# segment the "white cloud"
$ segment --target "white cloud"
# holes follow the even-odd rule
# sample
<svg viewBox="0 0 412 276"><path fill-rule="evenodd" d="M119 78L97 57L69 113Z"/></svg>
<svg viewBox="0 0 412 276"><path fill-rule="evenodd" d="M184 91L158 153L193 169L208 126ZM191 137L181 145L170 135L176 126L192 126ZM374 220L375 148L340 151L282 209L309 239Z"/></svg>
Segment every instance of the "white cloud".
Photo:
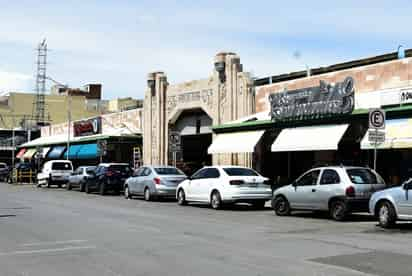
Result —
<svg viewBox="0 0 412 276"><path fill-rule="evenodd" d="M9 92L16 91L20 92L25 91L29 91L33 90L31 88L33 84L33 77L29 75L20 73L4 71L0 69L0 92Z"/></svg>

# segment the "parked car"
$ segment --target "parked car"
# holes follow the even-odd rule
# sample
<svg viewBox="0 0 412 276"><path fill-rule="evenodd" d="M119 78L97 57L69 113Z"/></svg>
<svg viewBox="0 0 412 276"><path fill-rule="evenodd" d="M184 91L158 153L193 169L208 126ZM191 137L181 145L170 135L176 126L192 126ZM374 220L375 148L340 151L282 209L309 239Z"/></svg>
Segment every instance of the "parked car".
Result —
<svg viewBox="0 0 412 276"><path fill-rule="evenodd" d="M148 201L162 197L171 197L175 198L176 194L176 188L178 184L185 180L187 177L183 172L176 168L171 166L143 166L136 170L136 172L129 178L125 181L124 192L125 198L130 198L135 195L143 195L145 200Z"/></svg>
<svg viewBox="0 0 412 276"><path fill-rule="evenodd" d="M90 173L94 171L96 167L97 166L79 166L69 177L67 185L66 183L66 187L69 191L70 190L74 187L79 188L82 193L85 189L85 185L87 176L90 176Z"/></svg>
<svg viewBox="0 0 412 276"><path fill-rule="evenodd" d="M132 175L132 170L128 164L124 163L102 163L97 166L95 170L90 172L86 179L85 190L86 193L97 191L102 195L106 194L106 192L110 190L119 195L124 185L125 180Z"/></svg>
<svg viewBox="0 0 412 276"><path fill-rule="evenodd" d="M178 185L176 197L179 205L184 205L188 202L194 201L197 202L206 202L210 204L212 208L217 209L221 208L224 204L241 202L250 203L259 208L263 208L266 201L271 200L272 191L270 186L267 182L268 179L260 175L255 171L249 168L234 166L212 166L206 167L199 170L189 178Z"/></svg>
<svg viewBox="0 0 412 276"><path fill-rule="evenodd" d="M395 224L397 220L412 220L412 178L403 183L401 186L391 188L381 191L374 193L371 198L369 204L369 212L373 215L377 217L381 226L385 228L389 228Z"/></svg>
<svg viewBox="0 0 412 276"><path fill-rule="evenodd" d="M40 186L46 184L48 188L52 185L56 185L60 187L68 182L69 177L73 171L73 166L71 160L52 160L44 163L43 167L41 172L37 174L37 185Z"/></svg>
<svg viewBox="0 0 412 276"><path fill-rule="evenodd" d="M10 170L9 166L5 163L0 163L0 181L5 181L7 179L10 172Z"/></svg>
<svg viewBox="0 0 412 276"><path fill-rule="evenodd" d="M344 220L348 213L355 212L368 211L368 203L371 196L374 192L386 188L384 180L374 171L368 168L358 167L352 167L338 166L334 167L323 167L312 169L305 173L291 184L280 188L273 192L272 207L278 216L289 215L292 210L313 210L328 211L333 219L339 221Z"/></svg>

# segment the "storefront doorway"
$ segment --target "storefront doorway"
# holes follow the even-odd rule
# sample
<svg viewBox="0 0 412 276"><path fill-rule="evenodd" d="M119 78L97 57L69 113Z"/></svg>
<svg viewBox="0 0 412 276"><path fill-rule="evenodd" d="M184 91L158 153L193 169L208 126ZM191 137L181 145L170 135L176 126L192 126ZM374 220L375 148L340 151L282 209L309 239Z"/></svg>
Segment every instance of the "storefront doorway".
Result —
<svg viewBox="0 0 412 276"><path fill-rule="evenodd" d="M202 109L198 108L196 109L186 110L182 112L174 123L169 125L169 131L180 134L180 147L174 155L173 149L169 148L169 164L173 165L176 158L176 166L183 170L186 174L190 175L197 170L204 166L212 164L212 156L207 153L208 148L212 142L212 133L211 128L212 124L212 120Z"/></svg>

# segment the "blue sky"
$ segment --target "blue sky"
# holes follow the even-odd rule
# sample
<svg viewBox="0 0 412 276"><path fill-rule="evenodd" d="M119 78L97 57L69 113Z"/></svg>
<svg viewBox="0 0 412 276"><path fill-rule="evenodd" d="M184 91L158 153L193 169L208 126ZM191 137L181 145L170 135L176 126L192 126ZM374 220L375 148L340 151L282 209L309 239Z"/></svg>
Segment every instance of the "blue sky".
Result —
<svg viewBox="0 0 412 276"><path fill-rule="evenodd" d="M304 69L306 63L311 67L323 66L354 59L395 51L399 44L412 49L411 1L368 1L294 1L241 1L213 1L129 1L123 0L73 1L18 1L0 0L0 91L33 91L35 66L35 46L46 36L50 50L49 55L48 76L72 87L79 87L87 83L99 82L103 84L104 98L127 97L143 98L147 73L159 70L165 71L171 84L209 76L213 68L213 57L219 51L232 51L239 54L245 70L252 72L254 76L261 77ZM293 56L297 50L300 54L299 59Z"/></svg>

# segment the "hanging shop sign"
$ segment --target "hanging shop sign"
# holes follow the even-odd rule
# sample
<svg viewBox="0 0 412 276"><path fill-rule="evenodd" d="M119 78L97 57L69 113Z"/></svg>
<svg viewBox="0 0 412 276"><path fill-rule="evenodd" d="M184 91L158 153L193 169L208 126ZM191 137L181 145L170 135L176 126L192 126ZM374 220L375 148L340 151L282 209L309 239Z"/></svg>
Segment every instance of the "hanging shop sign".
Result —
<svg viewBox="0 0 412 276"><path fill-rule="evenodd" d="M348 114L352 113L355 101L354 98L354 81L352 77L348 77L342 82L333 84L329 84L324 81L321 81L319 86L300 89L271 94L269 97L271 108L271 115L272 121L297 120L307 119L331 116L335 115Z"/></svg>
<svg viewBox="0 0 412 276"><path fill-rule="evenodd" d="M99 117L89 119L75 122L73 124L74 133L74 137L83 136L93 135L102 133L101 132L101 118Z"/></svg>

